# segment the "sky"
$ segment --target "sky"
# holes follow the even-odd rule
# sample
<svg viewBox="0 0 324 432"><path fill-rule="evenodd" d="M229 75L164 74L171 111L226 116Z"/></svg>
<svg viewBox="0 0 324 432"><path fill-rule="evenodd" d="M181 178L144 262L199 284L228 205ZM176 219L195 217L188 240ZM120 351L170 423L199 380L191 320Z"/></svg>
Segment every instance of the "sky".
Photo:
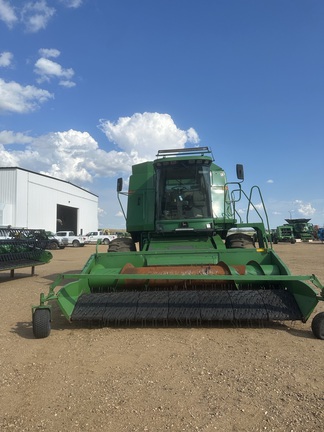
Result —
<svg viewBox="0 0 324 432"><path fill-rule="evenodd" d="M324 226L323 140L324 134L324 0L40 0L36 1L0 0L0 167L19 167L66 180L99 196L99 228L125 228L125 222L116 194L116 178L123 177L126 187L132 164L155 159L158 150L200 146L210 147L216 164L225 169L228 181L236 181L236 163L244 164L245 180L242 187L248 192L255 184L260 188L271 228L284 224L286 218L309 218L313 224ZM257 196L255 205L261 204L261 197Z"/></svg>

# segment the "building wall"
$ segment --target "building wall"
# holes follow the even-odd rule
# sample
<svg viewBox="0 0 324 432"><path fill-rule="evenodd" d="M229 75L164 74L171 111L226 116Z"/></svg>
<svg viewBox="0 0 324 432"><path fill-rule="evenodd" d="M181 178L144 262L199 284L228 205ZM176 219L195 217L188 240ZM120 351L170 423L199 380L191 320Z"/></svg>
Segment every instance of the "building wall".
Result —
<svg viewBox="0 0 324 432"><path fill-rule="evenodd" d="M16 173L14 170L0 172L0 225L6 225L6 221L11 221L14 217L14 208L16 200Z"/></svg>
<svg viewBox="0 0 324 432"><path fill-rule="evenodd" d="M83 189L64 181L25 170L13 168L0 170L0 225L10 225L18 227L41 228L55 232L57 224L57 205L59 204L64 206L76 208L78 216L77 233L81 232L85 233L98 228L98 197Z"/></svg>

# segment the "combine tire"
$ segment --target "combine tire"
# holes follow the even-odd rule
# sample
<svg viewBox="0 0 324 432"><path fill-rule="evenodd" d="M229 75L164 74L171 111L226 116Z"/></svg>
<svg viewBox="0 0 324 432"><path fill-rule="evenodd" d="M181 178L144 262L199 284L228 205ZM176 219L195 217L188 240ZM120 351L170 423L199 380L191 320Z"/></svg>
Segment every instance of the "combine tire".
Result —
<svg viewBox="0 0 324 432"><path fill-rule="evenodd" d="M50 319L50 313L49 309L36 309L34 313L33 314L33 333L36 339L37 338L45 338L49 336L51 330Z"/></svg>
<svg viewBox="0 0 324 432"><path fill-rule="evenodd" d="M132 239L130 238L118 238L111 241L108 248L108 252L125 252L136 251L136 248L134 243Z"/></svg>
<svg viewBox="0 0 324 432"><path fill-rule="evenodd" d="M312 323L311 325L314 336L319 339L324 340L324 312L320 312L313 318Z"/></svg>
<svg viewBox="0 0 324 432"><path fill-rule="evenodd" d="M226 240L226 247L229 248L254 248L255 246L253 238L249 235L248 235L241 233L235 233L237 234L232 234L227 237Z"/></svg>

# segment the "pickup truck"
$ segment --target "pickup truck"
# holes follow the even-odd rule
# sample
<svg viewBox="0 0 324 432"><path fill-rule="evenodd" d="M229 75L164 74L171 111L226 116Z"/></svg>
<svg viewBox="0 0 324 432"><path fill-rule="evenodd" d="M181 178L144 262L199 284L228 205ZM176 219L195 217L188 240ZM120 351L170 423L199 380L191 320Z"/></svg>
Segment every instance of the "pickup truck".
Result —
<svg viewBox="0 0 324 432"><path fill-rule="evenodd" d="M107 234L101 231L93 231L86 234L86 243L94 243L96 244L98 240L101 240L101 243L107 245L114 239L117 238L117 235Z"/></svg>
<svg viewBox="0 0 324 432"><path fill-rule="evenodd" d="M63 237L56 236L53 232L47 231L46 230L46 234L48 241L46 248L47 249L52 249L50 250L57 249L63 249L68 245L68 241L67 238Z"/></svg>
<svg viewBox="0 0 324 432"><path fill-rule="evenodd" d="M77 247L84 246L86 242L86 237L82 235L75 235L74 231L59 231L54 235L58 237L63 237L67 239L68 243L68 247L69 246Z"/></svg>

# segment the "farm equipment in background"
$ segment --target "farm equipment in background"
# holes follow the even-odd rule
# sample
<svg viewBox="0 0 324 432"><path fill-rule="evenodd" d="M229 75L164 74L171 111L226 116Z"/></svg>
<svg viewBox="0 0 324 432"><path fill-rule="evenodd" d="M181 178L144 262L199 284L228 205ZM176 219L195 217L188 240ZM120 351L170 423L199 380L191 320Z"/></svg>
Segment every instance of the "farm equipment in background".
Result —
<svg viewBox="0 0 324 432"><path fill-rule="evenodd" d="M0 243L0 271L10 270L11 274L11 277L14 277L14 271L19 268L31 267L31 274L34 276L35 266L47 263L52 259L52 254L44 249L47 248L49 239L44 230L35 230L20 228L3 227L0 231L1 236Z"/></svg>
<svg viewBox="0 0 324 432"><path fill-rule="evenodd" d="M159 151L155 160L133 165L128 192L123 192L122 179L117 180L118 198L126 219L126 229L131 238L116 238L110 244L107 252L99 253L98 248L78 274L60 274L50 286L48 294L41 294L39 305L32 307L33 331L35 338L46 338L51 332L51 303L56 302L67 320L117 326L132 325L212 325L218 322L239 322L248 323L270 321L299 320L306 323L319 301L324 300L324 287L314 275L293 275L272 248L272 243L268 241L269 225L260 189L253 185L248 195L243 191L242 184L244 177L242 164L236 167L238 182L228 182L224 170L215 164L209 147ZM312 321L312 331L317 338L324 339L324 313L318 313ZM124 195L128 197L127 209L125 213L121 199ZM247 209L245 220L241 219L242 207ZM253 204L254 199L262 203L263 209ZM254 214L258 221L250 221L250 213Z"/></svg>
<svg viewBox="0 0 324 432"><path fill-rule="evenodd" d="M287 223L293 227L293 231L295 239L299 239L302 241L310 241L314 240L314 229L313 224L312 224L308 222L312 219L298 218L300 219L285 219Z"/></svg>
<svg viewBox="0 0 324 432"><path fill-rule="evenodd" d="M278 226L274 231L272 234L272 240L275 245L279 242L289 242L292 244L296 243L296 239L295 239L292 226L287 224L283 224L285 225Z"/></svg>
<svg viewBox="0 0 324 432"><path fill-rule="evenodd" d="M318 241L319 240L323 242L324 242L324 228L319 228L317 232Z"/></svg>

